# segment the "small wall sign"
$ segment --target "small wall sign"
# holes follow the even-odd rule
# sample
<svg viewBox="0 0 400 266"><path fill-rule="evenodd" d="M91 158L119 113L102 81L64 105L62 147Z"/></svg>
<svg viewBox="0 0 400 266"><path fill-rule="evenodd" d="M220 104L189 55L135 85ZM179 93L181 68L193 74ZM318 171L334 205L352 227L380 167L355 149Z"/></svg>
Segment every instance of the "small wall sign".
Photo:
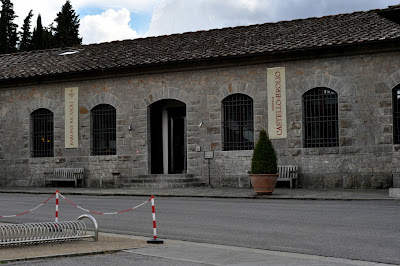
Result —
<svg viewBox="0 0 400 266"><path fill-rule="evenodd" d="M213 159L214 157L214 152L212 151L207 151L205 152L204 153L204 159Z"/></svg>

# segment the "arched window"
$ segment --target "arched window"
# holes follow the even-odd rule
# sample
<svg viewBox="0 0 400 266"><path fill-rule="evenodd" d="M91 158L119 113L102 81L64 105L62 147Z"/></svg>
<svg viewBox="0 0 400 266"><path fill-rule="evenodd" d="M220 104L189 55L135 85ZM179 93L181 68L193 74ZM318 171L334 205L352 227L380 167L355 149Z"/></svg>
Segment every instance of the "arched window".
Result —
<svg viewBox="0 0 400 266"><path fill-rule="evenodd" d="M253 110L253 101L251 97L243 94L232 94L224 99L222 102L222 121L223 139L222 148L224 151L237 150L252 150L254 147L254 133Z"/></svg>
<svg viewBox="0 0 400 266"><path fill-rule="evenodd" d="M310 90L303 95L303 139L303 144L305 148L318 147L335 147L339 146L338 119L338 96L336 92L330 89L322 87L318 87Z"/></svg>
<svg viewBox="0 0 400 266"><path fill-rule="evenodd" d="M116 110L113 106L106 104L100 104L91 109L91 136L92 140L91 153L93 155L116 155Z"/></svg>
<svg viewBox="0 0 400 266"><path fill-rule="evenodd" d="M54 155L54 120L54 116L52 112L48 109L40 108L31 113L30 118L31 116L31 157L53 157Z"/></svg>
<svg viewBox="0 0 400 266"><path fill-rule="evenodd" d="M394 88L392 93L393 95L393 142L395 144L400 144L400 85L399 85Z"/></svg>

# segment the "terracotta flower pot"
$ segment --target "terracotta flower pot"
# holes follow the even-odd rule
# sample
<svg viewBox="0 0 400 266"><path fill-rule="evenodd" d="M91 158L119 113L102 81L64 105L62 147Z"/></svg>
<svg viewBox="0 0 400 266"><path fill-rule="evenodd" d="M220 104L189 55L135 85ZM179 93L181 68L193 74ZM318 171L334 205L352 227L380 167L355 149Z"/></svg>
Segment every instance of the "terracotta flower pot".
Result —
<svg viewBox="0 0 400 266"><path fill-rule="evenodd" d="M250 177L251 183L255 191L258 195L269 195L273 193L275 188L278 177L278 174L250 174Z"/></svg>

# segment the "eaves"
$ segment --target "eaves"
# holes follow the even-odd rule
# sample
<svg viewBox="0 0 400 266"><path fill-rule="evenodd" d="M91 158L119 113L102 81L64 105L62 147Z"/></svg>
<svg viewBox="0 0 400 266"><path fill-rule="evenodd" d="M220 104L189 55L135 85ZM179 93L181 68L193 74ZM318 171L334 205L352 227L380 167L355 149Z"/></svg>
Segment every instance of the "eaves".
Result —
<svg viewBox="0 0 400 266"><path fill-rule="evenodd" d="M0 80L0 89L45 84L50 84L66 82L74 82L87 80L91 80L151 74L177 72L202 70L209 69L233 67L249 65L266 64L275 64L279 65L289 61L312 60L326 58L352 56L374 54L379 53L400 52L400 38L398 39L376 41L367 43L355 43L331 46L313 47L303 49L275 51L271 52L249 54L237 56L222 56L215 58L200 59L198 60L174 61L162 63L142 65L138 65L126 67L90 70L49 75L37 76L26 78L17 78L4 80Z"/></svg>

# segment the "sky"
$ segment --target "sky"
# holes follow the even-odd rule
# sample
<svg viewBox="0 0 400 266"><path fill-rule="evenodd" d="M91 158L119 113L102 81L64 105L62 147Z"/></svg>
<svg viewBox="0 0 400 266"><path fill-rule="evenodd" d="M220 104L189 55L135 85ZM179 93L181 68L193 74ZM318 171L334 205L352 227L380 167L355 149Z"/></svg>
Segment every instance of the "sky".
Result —
<svg viewBox="0 0 400 266"><path fill-rule="evenodd" d="M191 31L206 30L218 28L238 26L322 16L386 8L391 5L400 5L400 0L110 0L70 0L72 6L80 20L80 35L83 39L83 44L88 44L171 34ZM43 26L48 26L53 23L65 0L10 0L14 5L14 11L18 17L14 22L21 26L29 11L33 10L32 26L31 31L36 24L37 14L41 14Z"/></svg>

